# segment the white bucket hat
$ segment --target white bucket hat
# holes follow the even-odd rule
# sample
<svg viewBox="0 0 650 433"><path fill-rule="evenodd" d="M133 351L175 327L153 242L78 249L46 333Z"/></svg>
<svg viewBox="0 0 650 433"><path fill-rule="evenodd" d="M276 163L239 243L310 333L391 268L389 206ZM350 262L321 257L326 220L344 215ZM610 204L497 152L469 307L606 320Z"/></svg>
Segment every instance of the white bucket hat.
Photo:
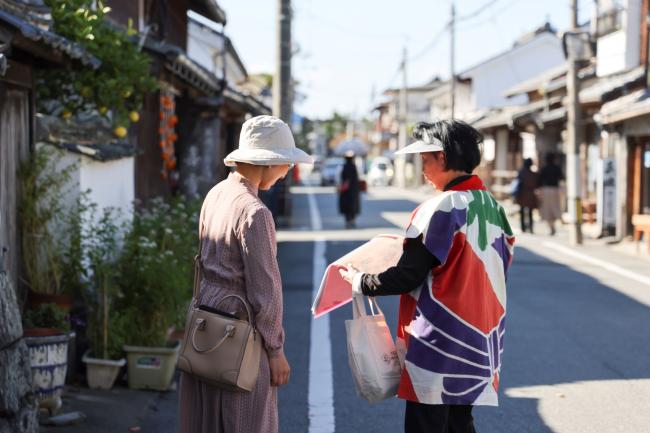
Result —
<svg viewBox="0 0 650 433"><path fill-rule="evenodd" d="M235 166L238 161L255 165L277 165L301 163L313 164L313 159L306 153L295 146L294 138L288 125L280 119L272 116L263 115L254 117L243 123L238 148L223 159L226 166Z"/></svg>

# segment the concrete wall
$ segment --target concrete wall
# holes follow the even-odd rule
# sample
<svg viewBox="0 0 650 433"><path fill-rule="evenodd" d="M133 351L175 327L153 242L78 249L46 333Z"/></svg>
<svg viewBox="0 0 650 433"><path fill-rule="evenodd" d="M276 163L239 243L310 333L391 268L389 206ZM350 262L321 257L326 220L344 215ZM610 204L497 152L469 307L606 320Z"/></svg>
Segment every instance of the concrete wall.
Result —
<svg viewBox="0 0 650 433"><path fill-rule="evenodd" d="M565 62L560 38L548 32L539 35L527 42L514 47L510 51L485 62L460 75L471 78L473 94L472 100L473 106L477 109L491 108L523 104L527 102L527 98L524 94L513 98L505 98L503 93L516 84L534 77L547 70Z"/></svg>

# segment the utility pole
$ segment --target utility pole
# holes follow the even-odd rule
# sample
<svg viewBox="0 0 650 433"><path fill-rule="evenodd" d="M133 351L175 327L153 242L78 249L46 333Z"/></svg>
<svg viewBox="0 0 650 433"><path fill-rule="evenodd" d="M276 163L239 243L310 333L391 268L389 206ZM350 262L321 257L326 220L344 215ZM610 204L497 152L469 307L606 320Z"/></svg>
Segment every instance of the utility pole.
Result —
<svg viewBox="0 0 650 433"><path fill-rule="evenodd" d="M450 37L450 42L451 46L450 49L451 87L451 98L450 109L451 113L450 116L452 120L455 118L456 81L455 66L455 3L453 0L451 4Z"/></svg>
<svg viewBox="0 0 650 433"><path fill-rule="evenodd" d="M407 49L404 45L403 52L403 56L401 66L403 78L402 87L400 91L399 106L399 120L398 151L406 147L407 141L408 104L407 91ZM399 155L397 162L397 168L399 173L398 178L399 186L403 187L406 186L406 160L404 155Z"/></svg>
<svg viewBox="0 0 650 433"><path fill-rule="evenodd" d="M281 119L291 126L293 94L292 89L291 60L291 23L292 19L291 0L277 0L276 59L276 71L273 82L273 115ZM291 176L287 176L276 183L274 189L275 194L271 194L272 206L279 226L288 226L291 214L291 205L289 188L291 184Z"/></svg>
<svg viewBox="0 0 650 433"><path fill-rule="evenodd" d="M292 104L291 91L291 22L292 17L291 6L291 0L278 0L276 39L277 46L276 55L276 71L273 83L273 115L280 118L291 125Z"/></svg>
<svg viewBox="0 0 650 433"><path fill-rule="evenodd" d="M568 55L567 88L568 101L567 114L567 165L566 170L567 176L568 207L570 218L570 242L573 246L582 244L583 239L581 226L582 214L580 183L579 148L581 141L582 118L579 97L580 84L578 78L578 68L576 59ZM571 30L576 31L578 27L578 0L571 0Z"/></svg>

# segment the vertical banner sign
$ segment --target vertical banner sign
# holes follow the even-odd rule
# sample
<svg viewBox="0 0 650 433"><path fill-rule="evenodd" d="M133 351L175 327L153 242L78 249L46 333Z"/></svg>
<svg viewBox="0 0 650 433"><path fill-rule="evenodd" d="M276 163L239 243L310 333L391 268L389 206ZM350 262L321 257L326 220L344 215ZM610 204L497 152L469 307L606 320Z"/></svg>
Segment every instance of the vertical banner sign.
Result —
<svg viewBox="0 0 650 433"><path fill-rule="evenodd" d="M616 224L616 166L614 158L606 158L599 161L598 166L598 181L597 185L598 199L598 222L602 234L609 234L614 233Z"/></svg>

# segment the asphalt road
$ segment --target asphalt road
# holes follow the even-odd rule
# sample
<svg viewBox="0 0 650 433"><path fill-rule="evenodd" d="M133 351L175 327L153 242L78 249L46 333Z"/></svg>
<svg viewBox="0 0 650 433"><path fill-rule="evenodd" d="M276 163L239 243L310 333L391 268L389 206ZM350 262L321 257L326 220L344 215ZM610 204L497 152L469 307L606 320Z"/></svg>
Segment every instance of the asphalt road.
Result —
<svg viewBox="0 0 650 433"><path fill-rule="evenodd" d="M481 433L612 432L650 432L650 347L648 336L650 328L650 286L574 257L566 256L544 244L545 237L520 236L508 282L508 314L499 408L475 408L477 431ZM314 238L321 235L326 239L326 259L331 262L379 232L400 232L410 212L419 203L411 196L401 196L396 189L372 190L364 199L357 230L345 230L343 218L336 213L336 197L332 188L301 188L294 189L294 213L292 229L278 231L280 265L284 284L285 306L286 353L292 368L291 383L280 390L280 410L281 432L308 432L310 412L308 397L310 378L309 366ZM402 400L392 399L371 406L356 395L347 361L344 320L351 318L351 307L346 306L330 314L330 338L332 363L333 405L336 432L402 432L404 404ZM392 330L395 326L398 299L394 297L379 300ZM309 193L315 198L323 227L319 232L310 231ZM619 257L610 258L624 266L626 262Z"/></svg>

